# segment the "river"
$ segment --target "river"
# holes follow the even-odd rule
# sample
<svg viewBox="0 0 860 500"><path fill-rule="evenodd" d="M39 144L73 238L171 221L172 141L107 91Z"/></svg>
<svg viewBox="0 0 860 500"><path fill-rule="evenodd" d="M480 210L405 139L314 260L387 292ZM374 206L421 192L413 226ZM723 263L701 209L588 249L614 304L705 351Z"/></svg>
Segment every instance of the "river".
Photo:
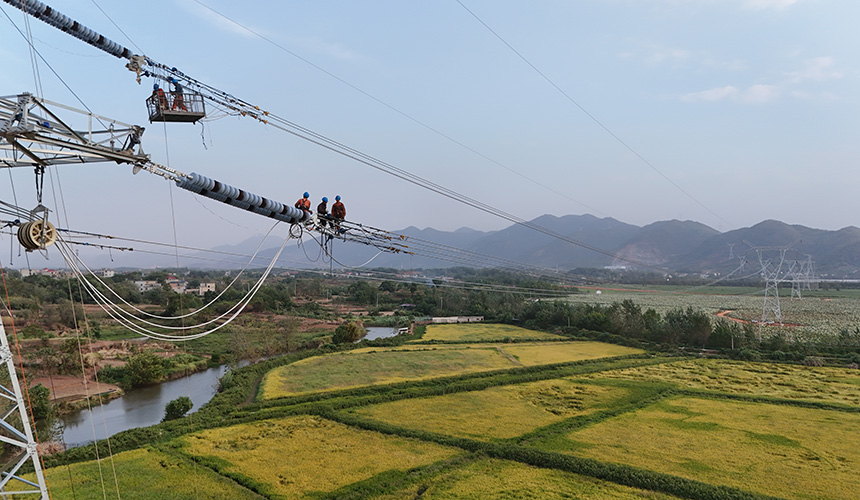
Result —
<svg viewBox="0 0 860 500"><path fill-rule="evenodd" d="M63 440L67 447L80 446L132 428L149 426L159 423L163 417L167 403L181 396L188 396L193 402L192 413L209 401L217 392L218 380L227 370L227 366L221 366L160 384L128 391L124 396L97 407L61 417L62 432ZM397 335L397 329L385 327L369 327L365 340L372 340Z"/></svg>
<svg viewBox="0 0 860 500"><path fill-rule="evenodd" d="M75 414L62 416L63 432L63 440L68 447L80 446L131 428L150 426L159 423L163 417L167 403L181 396L188 396L192 401L194 411L211 399L217 392L218 380L227 370L227 366L220 366L160 384L128 391L124 396L88 410L83 410Z"/></svg>

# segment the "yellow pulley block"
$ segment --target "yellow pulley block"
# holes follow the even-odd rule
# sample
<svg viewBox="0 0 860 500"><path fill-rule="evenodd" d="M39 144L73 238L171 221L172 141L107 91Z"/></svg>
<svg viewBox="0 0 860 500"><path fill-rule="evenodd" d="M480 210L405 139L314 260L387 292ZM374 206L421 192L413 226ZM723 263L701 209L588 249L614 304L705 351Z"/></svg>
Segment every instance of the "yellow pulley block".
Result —
<svg viewBox="0 0 860 500"><path fill-rule="evenodd" d="M18 233L18 238L20 243L26 250L30 251L40 249L44 249L56 242L57 236L57 232L55 226L49 221L37 220L22 224L19 228Z"/></svg>

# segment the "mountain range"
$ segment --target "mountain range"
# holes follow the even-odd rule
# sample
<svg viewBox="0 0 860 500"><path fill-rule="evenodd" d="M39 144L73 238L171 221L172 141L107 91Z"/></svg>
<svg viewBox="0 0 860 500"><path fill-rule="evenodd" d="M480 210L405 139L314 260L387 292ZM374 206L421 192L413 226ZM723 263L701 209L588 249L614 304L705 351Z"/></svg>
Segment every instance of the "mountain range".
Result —
<svg viewBox="0 0 860 500"><path fill-rule="evenodd" d="M412 226L391 233L406 237L397 241L409 246L416 254L380 252L376 247L335 239L331 248L333 262L321 251L320 246L306 237L302 246L291 242L283 251L277 266L292 268L341 268L384 267L407 270L460 266L479 267L538 267L564 271L579 268L615 267L645 271L725 274L735 272L742 267L745 274L755 273L764 263L773 266L782 258L787 265L812 264L816 276L843 279L860 278L860 229L850 226L836 231L816 229L769 219L750 227L722 232L695 221L667 220L639 227L608 217L601 218L586 214L560 216L544 215L524 224L515 224L497 231L480 231L464 227L454 231L442 231L431 228L420 229ZM213 249L222 253L214 258L211 253L184 254L181 265L185 267L226 269L243 267L261 243L258 238ZM138 254L133 260L123 259L122 267L175 267L175 258ZM265 242L252 267L266 266L281 244ZM91 267L117 267L105 259L100 263L97 256ZM536 231L528 226L537 227L543 231Z"/></svg>
<svg viewBox="0 0 860 500"><path fill-rule="evenodd" d="M333 267L386 267L406 270L466 266L502 267L507 263L563 270L610 267L672 272L728 274L746 263L745 268L751 272L765 263L773 266L783 257L786 265L811 262L816 275L837 278L854 278L860 270L860 229L852 226L834 231L817 229L770 220L748 227L722 233L700 222L673 220L656 222L642 227L621 222L610 217L600 218L587 214L562 216L544 215L526 223L565 237L560 239L517 223L497 231L479 231L463 227L455 231L441 231L431 228L419 229L413 226L392 233L405 236L405 244L425 242L461 249L466 253L449 252L448 260L431 258L426 251L420 253L416 244L416 255L381 253L374 247L335 240L332 249ZM289 261L287 267L310 268L329 267L329 262L318 246L306 241L303 246L287 246L279 262ZM249 240L239 244L216 248L221 251L252 254L260 240ZM277 249L272 248L259 252L259 256L271 259Z"/></svg>

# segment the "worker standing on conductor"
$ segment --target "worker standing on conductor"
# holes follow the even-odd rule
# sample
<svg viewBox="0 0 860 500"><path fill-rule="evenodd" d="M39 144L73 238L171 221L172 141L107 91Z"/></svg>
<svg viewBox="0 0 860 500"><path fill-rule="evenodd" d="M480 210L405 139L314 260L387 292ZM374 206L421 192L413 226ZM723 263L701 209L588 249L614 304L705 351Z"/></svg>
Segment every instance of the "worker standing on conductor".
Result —
<svg viewBox="0 0 860 500"><path fill-rule="evenodd" d="M323 197L321 202L317 208L317 215L319 227L326 227L326 220L330 218L327 207L328 199L327 197Z"/></svg>
<svg viewBox="0 0 860 500"><path fill-rule="evenodd" d="M340 228L340 223L344 220L346 216L346 212L344 204L340 201L341 199L340 194L335 197L336 201L333 205L331 210L331 214L335 221L335 227Z"/></svg>
<svg viewBox="0 0 860 500"><path fill-rule="evenodd" d="M300 209L306 212L310 213L311 209L311 203L309 199L309 193L305 192L302 197L295 204L295 208Z"/></svg>

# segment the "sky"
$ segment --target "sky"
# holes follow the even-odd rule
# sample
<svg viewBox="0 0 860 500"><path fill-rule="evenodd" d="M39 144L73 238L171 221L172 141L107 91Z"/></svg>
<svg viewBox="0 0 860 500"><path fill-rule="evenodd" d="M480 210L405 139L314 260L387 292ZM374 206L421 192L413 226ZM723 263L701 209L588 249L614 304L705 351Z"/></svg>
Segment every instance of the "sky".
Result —
<svg viewBox="0 0 860 500"><path fill-rule="evenodd" d="M724 232L770 219L830 230L860 225L857 167L860 161L860 31L860 2L849 0L549 0L522 2L499 0L379 1L301 1L151 0L145 3L69 0L47 4L110 39L272 113L430 181L525 220L544 215L590 214L642 226L661 220L694 220ZM195 172L290 205L306 190L316 204L322 196L342 195L351 220L386 229L420 228L498 230L510 222L456 202L248 118L216 115L198 124L148 124L144 102L154 83L145 77L139 85L121 61L30 17L28 27L41 58L34 69L26 40L15 27L27 32L24 13L0 2L0 96L31 91L49 100L147 128L142 145L153 161L184 172ZM62 166L51 170L45 197L63 228L204 248L230 244L267 233L273 221L182 191L161 178L116 163ZM32 171L14 168L0 185L0 200L35 207ZM20 266L20 257L10 248L9 260Z"/></svg>

